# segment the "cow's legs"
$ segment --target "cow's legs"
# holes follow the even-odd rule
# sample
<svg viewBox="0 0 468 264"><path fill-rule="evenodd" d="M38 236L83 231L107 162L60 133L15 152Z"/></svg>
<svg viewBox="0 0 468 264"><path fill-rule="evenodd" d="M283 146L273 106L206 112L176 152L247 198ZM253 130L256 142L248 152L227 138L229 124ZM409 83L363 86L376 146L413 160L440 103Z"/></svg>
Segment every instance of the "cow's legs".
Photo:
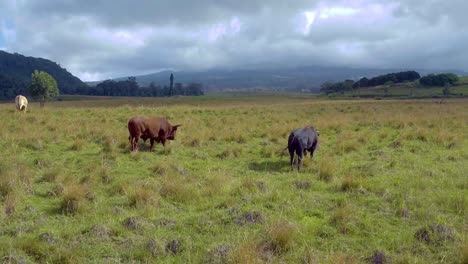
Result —
<svg viewBox="0 0 468 264"><path fill-rule="evenodd" d="M134 151L138 151L138 147L139 137L135 137L133 140L133 149Z"/></svg>
<svg viewBox="0 0 468 264"><path fill-rule="evenodd" d="M152 152L154 145L154 141L155 141L152 137L150 140L150 149Z"/></svg>
<svg viewBox="0 0 468 264"><path fill-rule="evenodd" d="M302 148L297 150L296 149L296 153L298 156L298 171L300 171L302 163L303 155L304 150Z"/></svg>
<svg viewBox="0 0 468 264"><path fill-rule="evenodd" d="M316 150L317 142L314 142L311 148L310 153L310 158L313 158L314 152Z"/></svg>
<svg viewBox="0 0 468 264"><path fill-rule="evenodd" d="M290 148L289 147L290 159L291 170L294 170L293 163L294 165L294 149Z"/></svg>

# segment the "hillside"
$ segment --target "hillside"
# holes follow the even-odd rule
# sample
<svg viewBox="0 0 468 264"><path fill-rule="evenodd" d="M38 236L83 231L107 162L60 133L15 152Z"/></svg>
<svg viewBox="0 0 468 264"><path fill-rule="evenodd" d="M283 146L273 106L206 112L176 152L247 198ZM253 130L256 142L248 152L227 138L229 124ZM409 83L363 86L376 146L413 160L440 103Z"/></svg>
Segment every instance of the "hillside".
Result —
<svg viewBox="0 0 468 264"><path fill-rule="evenodd" d="M403 98L410 97L414 98L443 97L443 87L423 87L416 81L414 82L410 82L376 86L357 89L350 91L346 91L342 93L331 94L330 97L394 97ZM468 96L468 76L459 77L459 82L450 88L450 93L449 97L464 97Z"/></svg>
<svg viewBox="0 0 468 264"><path fill-rule="evenodd" d="M309 66L295 67L282 67L276 66L272 67L265 65L257 65L256 68L249 67L236 69L214 69L203 71L174 71L175 83L202 83L205 91L224 91L241 90L245 91L252 90L267 90L272 91L276 90L303 91L319 92L320 85L328 80L333 82L348 79L358 79L364 76L375 76L401 70L402 69L381 69L338 67ZM140 86L149 86L152 82L156 85L164 86L169 84L169 77L172 71L163 71L157 73L135 76L137 81ZM446 70L436 70L419 69L418 72L424 74L442 72L446 72ZM466 72L450 70L459 75L466 75ZM87 82L91 87L101 82ZM126 80L127 77L115 78L115 80Z"/></svg>
<svg viewBox="0 0 468 264"><path fill-rule="evenodd" d="M205 91L253 90L292 90L296 91L305 90L314 92L318 92L320 84L326 81L337 81L342 79L357 78L366 75L372 76L386 73L390 70L375 69L336 67L309 66L305 67L286 68L284 67L271 68L265 67L257 69L215 69L203 71L180 71L174 73L176 83L202 83ZM168 85L171 71L163 71L161 72L139 76L135 76L140 86L148 86L152 81L157 85ZM93 82L87 84L94 85L99 82ZM115 80L125 80L126 78L118 78Z"/></svg>
<svg viewBox="0 0 468 264"><path fill-rule="evenodd" d="M88 86L86 84L55 62L46 59L30 57L15 53L13 54L0 50L0 98L11 98L20 93L23 94L27 94L28 87L31 80L31 74L36 70L45 71L54 77L57 81L61 93L67 94L76 93L80 88Z"/></svg>

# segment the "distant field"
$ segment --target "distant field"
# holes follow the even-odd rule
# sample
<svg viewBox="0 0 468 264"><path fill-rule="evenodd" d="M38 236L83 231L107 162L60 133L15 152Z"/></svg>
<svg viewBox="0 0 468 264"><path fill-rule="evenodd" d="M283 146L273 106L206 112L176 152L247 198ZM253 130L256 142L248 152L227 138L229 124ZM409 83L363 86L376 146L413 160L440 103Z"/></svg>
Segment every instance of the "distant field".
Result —
<svg viewBox="0 0 468 264"><path fill-rule="evenodd" d="M442 105L433 100L326 100L299 94L212 94L204 97L155 98L100 98L64 97L63 101L47 103L43 110L33 103L30 112L24 115L16 112L13 103L0 104L2 123L0 127L0 261L8 263L275 263L366 263L381 257L392 263L466 263L468 259L467 214L468 198L468 99L448 99ZM153 153L148 150L149 142L136 153L129 152L127 124L129 118L137 115L168 117L172 124L182 124L176 137L165 150L158 144ZM284 151L290 130L311 124L320 130L319 148L314 159L305 158L302 172L290 171L288 156Z"/></svg>
<svg viewBox="0 0 468 264"><path fill-rule="evenodd" d="M418 87L418 85L412 82L408 83L404 83L388 85L382 85L374 87L357 89L353 91L348 91L342 94L330 95L332 96L343 97L380 97L419 98L443 97L443 87ZM468 96L468 77L460 77L460 81L457 85L450 88L450 97L464 97ZM387 89L387 93L385 93L385 89Z"/></svg>

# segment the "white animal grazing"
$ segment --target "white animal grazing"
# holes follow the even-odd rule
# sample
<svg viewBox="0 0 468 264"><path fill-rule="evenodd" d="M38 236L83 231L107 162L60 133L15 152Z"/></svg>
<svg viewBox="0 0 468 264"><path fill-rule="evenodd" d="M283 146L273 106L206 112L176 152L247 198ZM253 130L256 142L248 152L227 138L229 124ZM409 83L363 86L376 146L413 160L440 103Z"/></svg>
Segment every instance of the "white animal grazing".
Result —
<svg viewBox="0 0 468 264"><path fill-rule="evenodd" d="M16 109L19 111L24 111L25 114L27 109L28 103L28 101L26 97L21 95L17 95L19 96L16 96L15 101L16 105Z"/></svg>

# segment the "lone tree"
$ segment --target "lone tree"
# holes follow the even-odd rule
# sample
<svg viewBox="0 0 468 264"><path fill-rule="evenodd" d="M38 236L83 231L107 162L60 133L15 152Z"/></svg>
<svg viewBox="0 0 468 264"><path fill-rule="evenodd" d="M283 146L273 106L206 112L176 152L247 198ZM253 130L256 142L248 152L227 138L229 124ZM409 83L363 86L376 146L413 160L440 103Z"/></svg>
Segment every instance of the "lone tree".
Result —
<svg viewBox="0 0 468 264"><path fill-rule="evenodd" d="M169 96L172 96L173 94L173 85L174 77L172 73L171 72L170 79L170 85Z"/></svg>
<svg viewBox="0 0 468 264"><path fill-rule="evenodd" d="M40 100L40 106L43 107L46 100L52 97L55 97L59 95L59 92L56 80L52 76L47 73L43 71L38 71L36 69L32 75L32 82L30 86L30 94L35 98Z"/></svg>

